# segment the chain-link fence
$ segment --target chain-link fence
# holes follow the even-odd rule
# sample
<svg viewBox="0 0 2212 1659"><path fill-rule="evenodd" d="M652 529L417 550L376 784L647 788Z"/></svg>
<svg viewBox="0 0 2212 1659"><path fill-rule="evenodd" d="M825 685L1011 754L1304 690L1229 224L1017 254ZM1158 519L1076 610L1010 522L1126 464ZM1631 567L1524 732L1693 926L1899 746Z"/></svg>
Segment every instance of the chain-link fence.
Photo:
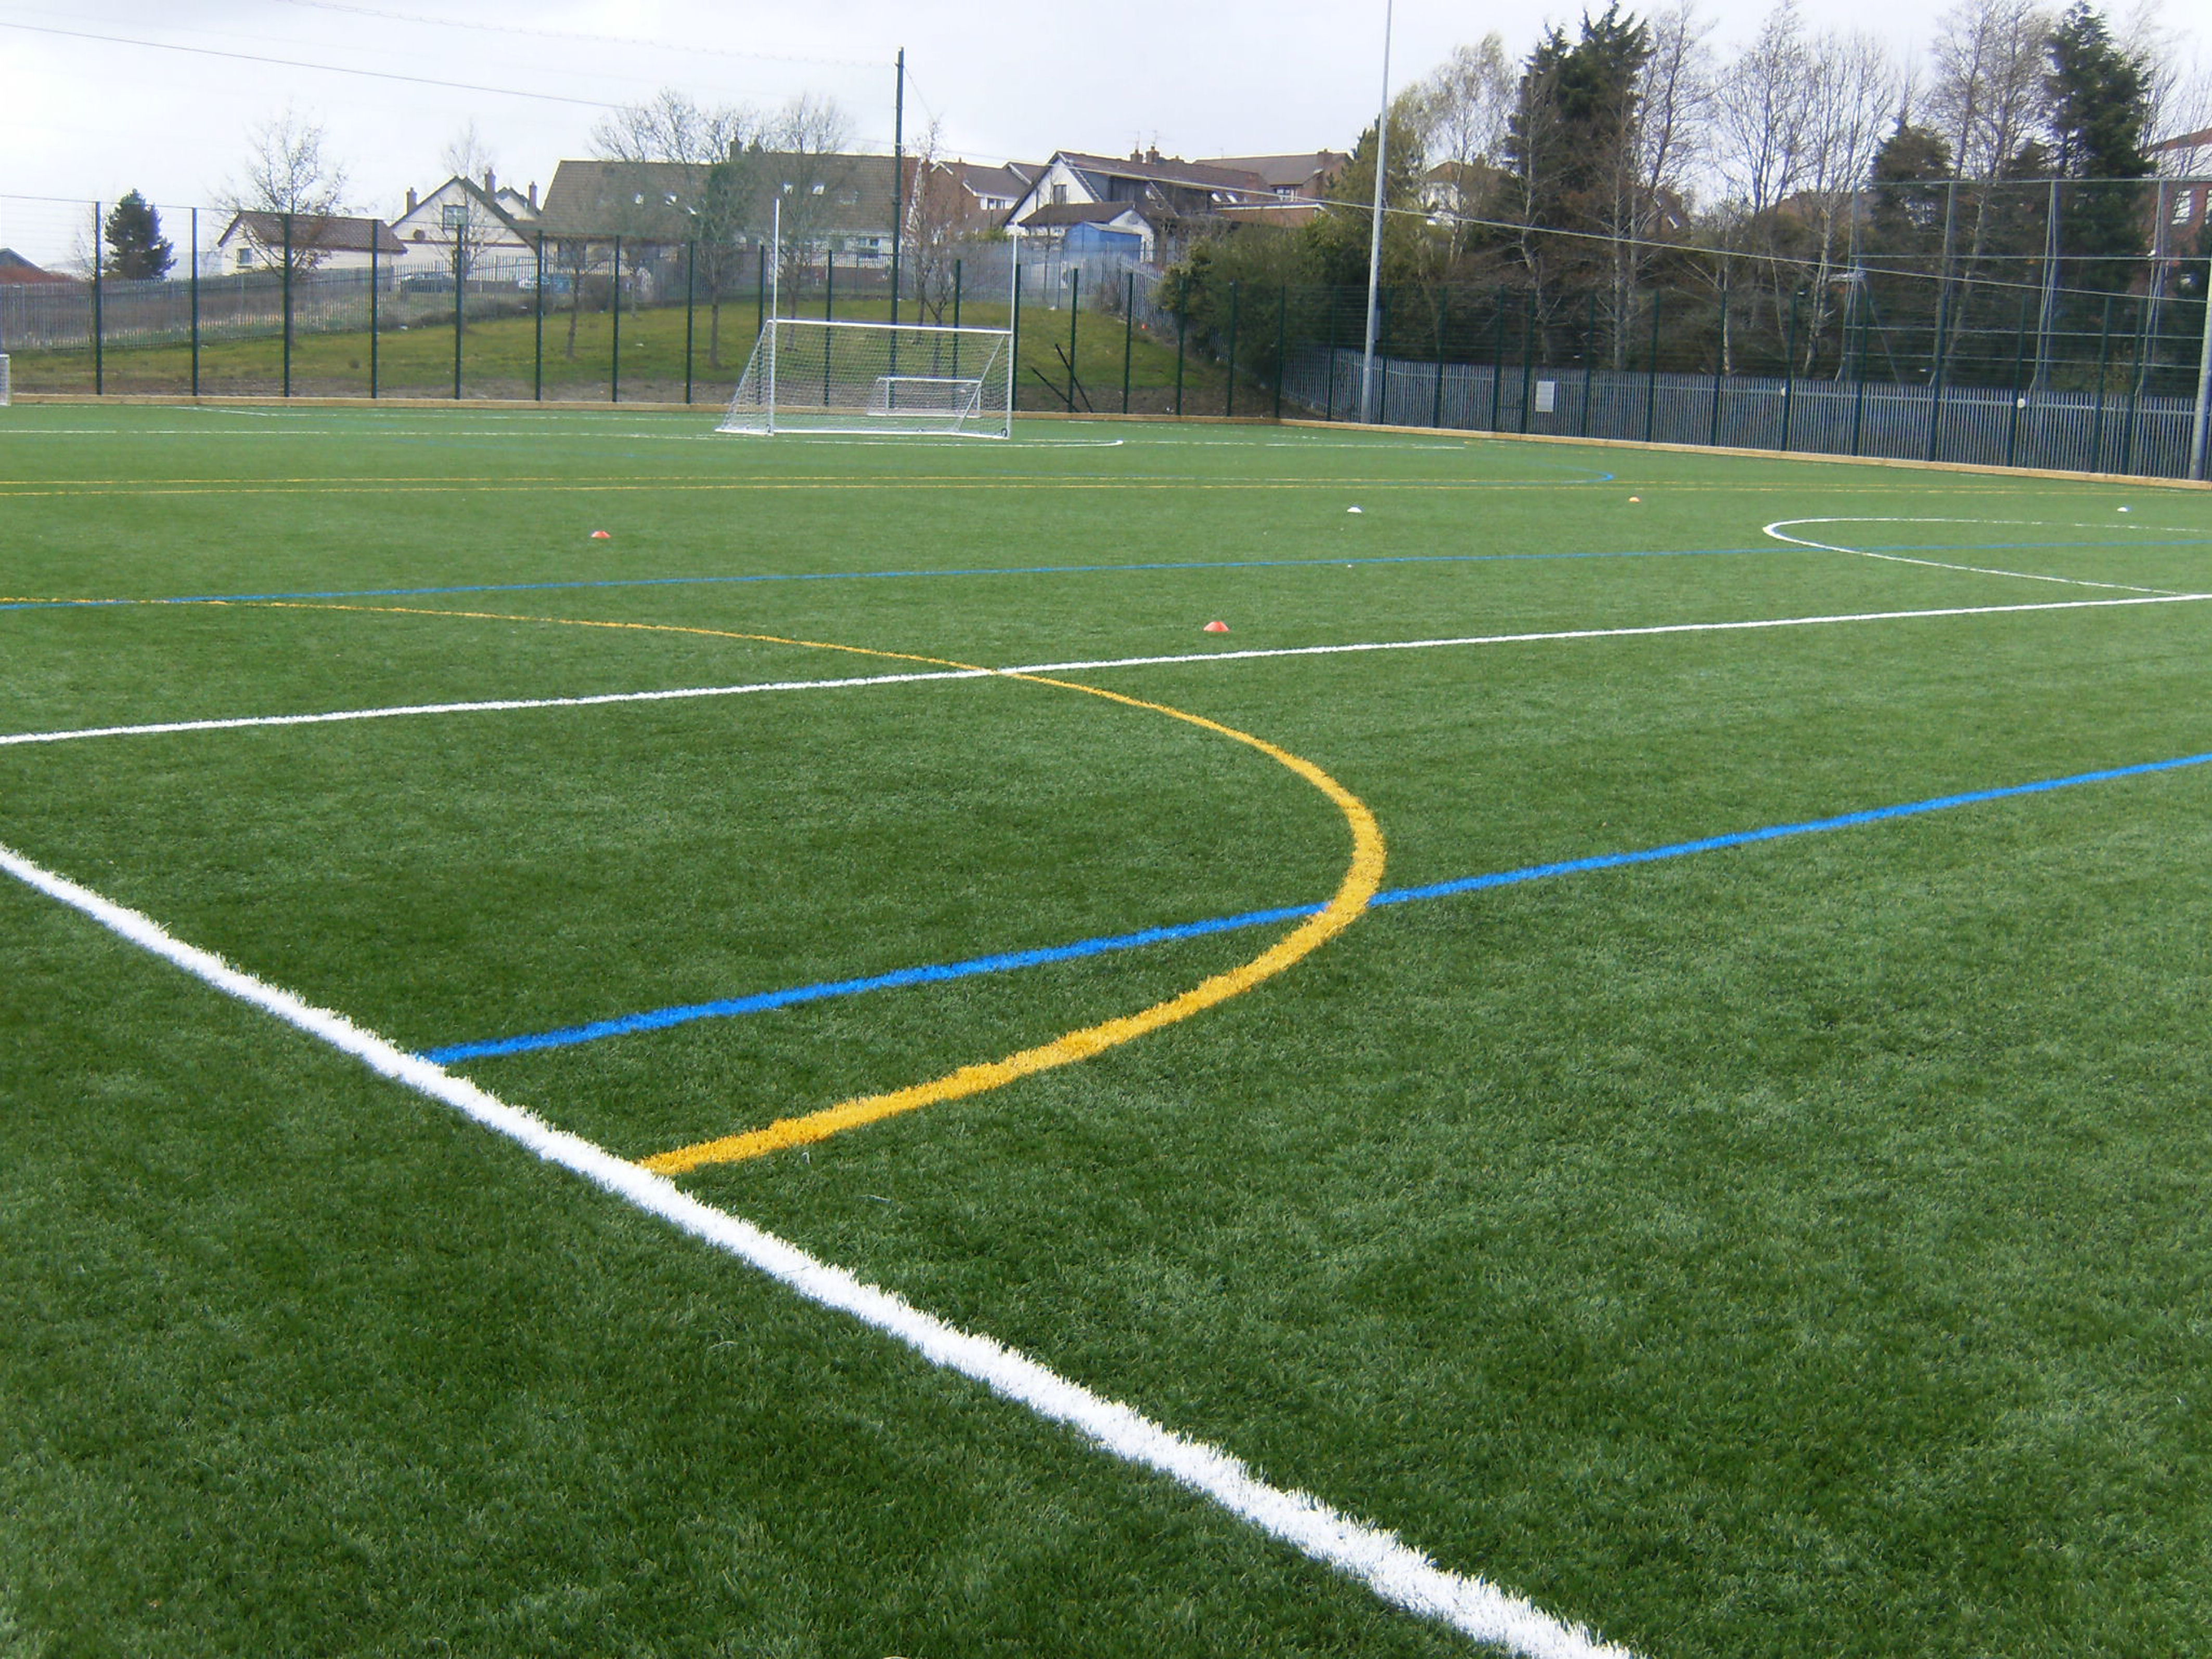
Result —
<svg viewBox="0 0 2212 1659"><path fill-rule="evenodd" d="M1267 258L1239 253L1161 270L1030 242L1019 252L1004 239L908 247L895 294L889 256L787 247L779 270L763 235L702 241L568 228L495 245L400 241L383 222L270 215L253 235L232 215L172 210L177 264L165 277L130 281L88 258L100 222L98 204L49 204L27 228L52 246L73 226L76 248L33 275L0 262L0 337L18 393L401 397L726 403L767 314L1018 326L1017 408L1036 411L1374 419L1387 423L2180 477L2203 467L2209 182L2164 181L2130 186L2155 221L2148 257L2101 254L2089 233L2112 218L2109 204L2084 185L1968 188L1941 182L1855 201L1849 220L1810 219L1740 247L1701 250L1527 229L1457 265L1491 273L1457 282L1389 284L1379 293L1372 385L1364 368L1365 289L1277 278ZM29 204L0 197L0 238L21 233ZM1239 234L1217 249L1281 247Z"/></svg>

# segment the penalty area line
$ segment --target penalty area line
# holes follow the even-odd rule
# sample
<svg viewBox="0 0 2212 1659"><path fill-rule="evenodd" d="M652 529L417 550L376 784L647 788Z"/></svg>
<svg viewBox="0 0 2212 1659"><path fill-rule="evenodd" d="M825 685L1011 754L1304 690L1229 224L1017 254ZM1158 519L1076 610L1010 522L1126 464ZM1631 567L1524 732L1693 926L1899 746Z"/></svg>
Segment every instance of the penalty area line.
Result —
<svg viewBox="0 0 2212 1659"><path fill-rule="evenodd" d="M376 1073L439 1103L708 1246L744 1262L817 1305L849 1316L906 1346L931 1364L969 1378L1047 1420L1072 1429L1111 1456L1165 1476L1309 1558L1365 1585L1389 1605L1534 1659L1633 1659L1633 1655L1477 1577L1448 1571L1387 1530L1358 1521L1305 1492L1269 1486L1227 1450L1176 1433L1123 1403L1103 1397L987 1336L963 1330L739 1218L697 1200L670 1181L506 1102L331 1011L317 1006L173 935L157 923L0 845L0 870L214 988L359 1060Z"/></svg>

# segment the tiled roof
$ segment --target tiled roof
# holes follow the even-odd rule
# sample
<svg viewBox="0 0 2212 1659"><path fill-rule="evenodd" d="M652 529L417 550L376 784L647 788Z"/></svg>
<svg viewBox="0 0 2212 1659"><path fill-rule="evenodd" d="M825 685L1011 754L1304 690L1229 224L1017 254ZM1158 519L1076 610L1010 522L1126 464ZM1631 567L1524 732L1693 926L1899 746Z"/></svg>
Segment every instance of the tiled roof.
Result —
<svg viewBox="0 0 2212 1659"><path fill-rule="evenodd" d="M295 214L290 218L289 239L293 248L325 252L369 252L373 245L378 252L404 255L406 246L385 222L356 216ZM235 214L219 241L240 228L264 248L279 248L287 241L286 215L280 212L249 210Z"/></svg>

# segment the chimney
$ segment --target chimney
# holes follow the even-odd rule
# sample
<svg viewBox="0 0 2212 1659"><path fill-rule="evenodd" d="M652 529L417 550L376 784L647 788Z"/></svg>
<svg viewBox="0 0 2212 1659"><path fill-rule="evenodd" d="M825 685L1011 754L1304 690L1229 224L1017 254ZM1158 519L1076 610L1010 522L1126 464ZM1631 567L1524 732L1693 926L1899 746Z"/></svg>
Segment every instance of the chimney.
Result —
<svg viewBox="0 0 2212 1659"><path fill-rule="evenodd" d="M484 173L483 188L487 196L495 197L496 193L495 176L493 169L488 167Z"/></svg>
<svg viewBox="0 0 2212 1659"><path fill-rule="evenodd" d="M1150 164L1156 166L1161 164L1161 155L1156 145L1148 148L1144 159Z"/></svg>
<svg viewBox="0 0 2212 1659"><path fill-rule="evenodd" d="M538 187L536 181L532 181L528 188L527 198L530 209L533 212L537 211L538 205Z"/></svg>
<svg viewBox="0 0 2212 1659"><path fill-rule="evenodd" d="M405 210L409 213L414 212L418 205L416 191L412 187L409 187L406 191L405 203Z"/></svg>

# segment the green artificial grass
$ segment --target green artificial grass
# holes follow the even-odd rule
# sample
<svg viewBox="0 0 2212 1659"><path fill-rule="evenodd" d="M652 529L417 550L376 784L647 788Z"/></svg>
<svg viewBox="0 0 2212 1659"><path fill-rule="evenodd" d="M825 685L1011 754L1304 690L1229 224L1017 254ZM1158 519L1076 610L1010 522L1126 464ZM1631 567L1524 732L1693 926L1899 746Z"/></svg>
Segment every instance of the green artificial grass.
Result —
<svg viewBox="0 0 2212 1659"><path fill-rule="evenodd" d="M2207 1423L2212 870L2206 765L1375 909L1316 954L1237 1000L1082 1064L683 1182L693 1193L1642 1654L2186 1654L2212 1644L2212 1438ZM9 882L0 910L0 1654L1436 1655L1467 1644L845 1319L815 1307ZM755 635L991 665L2155 597L2208 588L2212 497L2199 492L1407 434L1031 422L1008 445L715 440L697 416L41 407L0 417L0 733L927 671ZM1166 716L1032 682L968 680L0 746L0 842L415 1049L1325 899L1350 852L1337 810L1264 755ZM1069 670L1061 677L1206 715L1321 765L1372 807L1390 845L1386 888L1413 887L2212 750L2199 602ZM918 1081L1166 998L1279 938L1284 924L459 1065L485 1088L630 1158ZM1796 534L1897 558L1786 546L1760 527L1808 518Z"/></svg>

